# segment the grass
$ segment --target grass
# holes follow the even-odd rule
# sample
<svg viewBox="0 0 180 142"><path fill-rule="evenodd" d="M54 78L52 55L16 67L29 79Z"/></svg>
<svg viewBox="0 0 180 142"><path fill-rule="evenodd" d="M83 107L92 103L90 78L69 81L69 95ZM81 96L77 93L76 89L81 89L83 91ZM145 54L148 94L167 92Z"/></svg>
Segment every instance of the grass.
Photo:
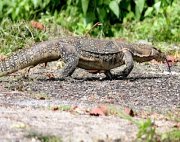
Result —
<svg viewBox="0 0 180 142"><path fill-rule="evenodd" d="M72 110L72 106L68 105L58 105L56 106L50 106L49 109L55 111L67 111L67 112Z"/></svg>
<svg viewBox="0 0 180 142"><path fill-rule="evenodd" d="M110 114L115 114L115 115L125 119L129 121L133 124L134 124L138 127L137 138L136 140L139 141L151 142L155 142L157 138L156 137L155 128L152 121L150 119L144 120L146 121L140 120L136 120L132 117L126 114L121 110L111 106L110 108L109 106L109 110Z"/></svg>
<svg viewBox="0 0 180 142"><path fill-rule="evenodd" d="M137 138L136 136L136 141L141 142L179 142L180 140L180 131L177 127L177 129L174 129L168 132L162 133L157 132L156 128L152 120L148 118L145 120L137 120L130 116L124 113L122 110L112 106L109 106L108 111L109 109L109 114L112 115L118 116L126 120L130 121L130 122L138 127Z"/></svg>
<svg viewBox="0 0 180 142"><path fill-rule="evenodd" d="M50 24L46 25L46 29L44 30L40 30L33 27L32 26L30 21L26 21L12 22L12 21L8 19L4 19L0 24L0 54L6 55L10 54L15 51L22 48L31 46L32 44L54 38L61 37L65 35L68 35L69 33L61 27L55 24Z"/></svg>
<svg viewBox="0 0 180 142"><path fill-rule="evenodd" d="M71 33L59 26L55 23L48 23L44 21L44 22L41 23L46 23L45 26L45 30L35 29L37 28L32 27L31 23L30 21L26 21L12 22L12 21L8 19L4 19L0 24L0 54L7 55L8 55L17 50L26 47L28 47L37 42L39 42L60 37L66 36L73 35L73 33ZM150 35L146 33L152 29L146 28L146 26L151 27L153 26L151 25L147 25L148 21L147 22L136 23L132 23L128 26L129 25L124 25L123 32L122 29L119 31L115 37L124 37L130 41L136 41L140 39L142 39L147 40L148 36ZM180 53L180 49L179 48L174 49L174 43L169 44L162 42L154 42L155 46L156 46L164 51L173 53L174 54L179 57ZM176 42L178 48L179 46L180 45L179 41ZM177 34L177 39L179 38L180 40L180 34ZM43 22L43 19L39 20ZM133 26L138 28L133 28ZM145 29L147 30L143 30L143 28ZM168 31L167 34L169 33Z"/></svg>
<svg viewBox="0 0 180 142"><path fill-rule="evenodd" d="M48 38L44 38L47 36L46 33L33 29L32 29L28 23L29 22L22 21L17 23L13 23L13 22L7 19L6 19L1 23L0 30L0 44L1 42L0 48L0 52L3 54L9 54L12 52L22 48L25 46L33 44L36 40L36 42L41 41L46 39Z"/></svg>
<svg viewBox="0 0 180 142"><path fill-rule="evenodd" d="M39 100L46 100L50 99L50 96L49 95L42 92L38 93L35 93L37 94L32 93L32 97Z"/></svg>
<svg viewBox="0 0 180 142"><path fill-rule="evenodd" d="M41 142L62 142L62 139L60 137L52 135L48 135L40 134L36 132L30 132L30 134L25 137L33 139L31 138L33 138L40 141Z"/></svg>
<svg viewBox="0 0 180 142"><path fill-rule="evenodd" d="M164 142L179 142L180 140L180 130L178 129L174 129L174 130L164 133L161 135L161 140Z"/></svg>

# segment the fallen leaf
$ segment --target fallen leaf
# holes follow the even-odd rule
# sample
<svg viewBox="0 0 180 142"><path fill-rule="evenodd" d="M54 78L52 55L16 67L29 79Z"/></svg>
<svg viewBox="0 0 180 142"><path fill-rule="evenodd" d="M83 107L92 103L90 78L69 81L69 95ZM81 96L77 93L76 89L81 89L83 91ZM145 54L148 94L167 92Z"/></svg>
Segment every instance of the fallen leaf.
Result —
<svg viewBox="0 0 180 142"><path fill-rule="evenodd" d="M0 55L0 61L4 61L6 57L5 55Z"/></svg>
<svg viewBox="0 0 180 142"><path fill-rule="evenodd" d="M180 122L178 122L172 127L176 128L180 128Z"/></svg>
<svg viewBox="0 0 180 142"><path fill-rule="evenodd" d="M97 116L104 116L108 114L108 110L106 106L102 105L99 106L95 108L91 109L90 114L90 115Z"/></svg>
<svg viewBox="0 0 180 142"><path fill-rule="evenodd" d="M124 112L130 116L134 117L135 116L134 111L130 108L126 107L124 110Z"/></svg>
<svg viewBox="0 0 180 142"><path fill-rule="evenodd" d="M41 23L36 21L31 21L31 26L37 29L41 30L45 30L45 26Z"/></svg>
<svg viewBox="0 0 180 142"><path fill-rule="evenodd" d="M51 108L53 109L51 110L55 111L59 110L59 107L57 106L55 106Z"/></svg>
<svg viewBox="0 0 180 142"><path fill-rule="evenodd" d="M41 97L43 96L39 97L40 100L45 100L45 97Z"/></svg>
<svg viewBox="0 0 180 142"><path fill-rule="evenodd" d="M90 111L90 115L95 116L101 116L99 115L104 116L105 115L101 109L99 108L94 108Z"/></svg>
<svg viewBox="0 0 180 142"><path fill-rule="evenodd" d="M105 115L108 115L108 110L107 106L103 105L100 105L99 107L103 112Z"/></svg>

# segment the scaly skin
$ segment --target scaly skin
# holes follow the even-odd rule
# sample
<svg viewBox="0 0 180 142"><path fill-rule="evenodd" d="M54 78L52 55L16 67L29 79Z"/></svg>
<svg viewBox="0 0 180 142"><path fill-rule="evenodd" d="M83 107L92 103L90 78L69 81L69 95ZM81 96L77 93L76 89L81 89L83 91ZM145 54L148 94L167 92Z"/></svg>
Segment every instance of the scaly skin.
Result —
<svg viewBox="0 0 180 142"><path fill-rule="evenodd" d="M153 59L160 61L166 61L166 56L159 50L150 45L140 44L136 44L124 43L113 40L107 40L95 39L76 37L70 37L68 38L61 38L56 40L50 41L42 42L30 48L25 49L15 53L9 57L4 60L0 62L0 76L4 76L24 68L31 66L36 66L37 64L49 62L61 59L65 62L66 65L60 74L63 77L67 77L71 75L77 67L88 70L93 70L95 73L100 72L104 72L106 76L110 79L115 78L113 77L121 76L125 77L129 75L134 66L133 61L142 62L149 61ZM118 67L125 64L124 69L116 75L112 75L110 70Z"/></svg>

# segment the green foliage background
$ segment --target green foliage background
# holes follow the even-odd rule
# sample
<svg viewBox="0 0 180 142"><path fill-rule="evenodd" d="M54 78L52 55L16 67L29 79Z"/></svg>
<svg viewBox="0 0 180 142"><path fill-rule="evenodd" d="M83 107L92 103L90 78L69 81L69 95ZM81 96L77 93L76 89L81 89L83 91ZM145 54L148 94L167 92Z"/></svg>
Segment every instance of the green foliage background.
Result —
<svg viewBox="0 0 180 142"><path fill-rule="evenodd" d="M83 35L92 28L93 25L97 22L101 22L103 26L100 26L92 30L91 35L100 37L104 36L113 37L126 37L129 39L144 39L156 41L180 42L180 7L179 9L180 1L178 0L0 0L0 18L1 24L5 18L9 18L13 21L18 21L23 19L28 20L36 19L37 20L44 23L53 23L61 25L74 33L79 35Z"/></svg>

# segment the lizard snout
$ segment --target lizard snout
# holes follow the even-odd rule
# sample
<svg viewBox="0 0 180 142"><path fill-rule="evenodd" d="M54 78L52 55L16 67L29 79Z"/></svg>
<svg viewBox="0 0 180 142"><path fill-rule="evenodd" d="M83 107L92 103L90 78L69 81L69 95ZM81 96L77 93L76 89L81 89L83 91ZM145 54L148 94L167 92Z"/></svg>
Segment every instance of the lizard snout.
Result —
<svg viewBox="0 0 180 142"><path fill-rule="evenodd" d="M168 71L171 72L171 67L169 63L165 54L159 50L155 48L152 50L152 55L153 55L155 60L159 62L162 62L167 64Z"/></svg>
<svg viewBox="0 0 180 142"><path fill-rule="evenodd" d="M157 57L155 60L159 61L157 62L162 62L167 64L167 68L169 69L167 69L170 73L171 71L171 67L169 63L165 54L161 52Z"/></svg>
<svg viewBox="0 0 180 142"><path fill-rule="evenodd" d="M151 55L156 61L161 62L162 61L163 63L166 59L166 55L158 49L154 47L153 48L151 51Z"/></svg>

